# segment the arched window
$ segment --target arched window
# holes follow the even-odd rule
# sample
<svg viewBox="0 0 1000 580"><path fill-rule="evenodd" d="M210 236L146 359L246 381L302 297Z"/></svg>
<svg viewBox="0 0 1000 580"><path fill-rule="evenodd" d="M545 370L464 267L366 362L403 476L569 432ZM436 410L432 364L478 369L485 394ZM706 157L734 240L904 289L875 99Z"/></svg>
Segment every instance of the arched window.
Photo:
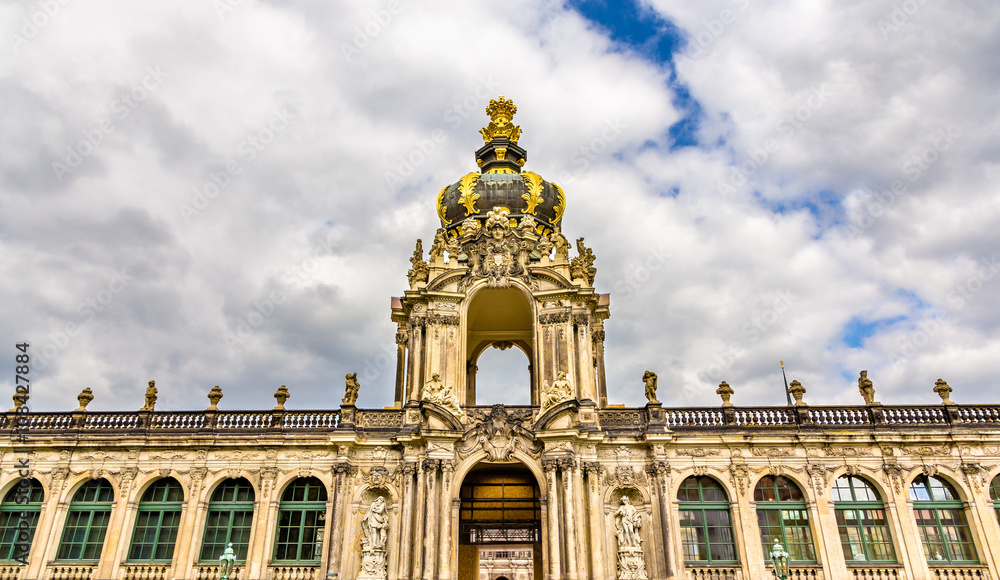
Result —
<svg viewBox="0 0 1000 580"><path fill-rule="evenodd" d="M782 476L765 476L758 483L754 492L764 558L768 561L775 537L779 540L789 553L789 561L797 563L816 563L816 558L805 499L801 491L795 483Z"/></svg>
<svg viewBox="0 0 1000 580"><path fill-rule="evenodd" d="M324 485L315 477L297 479L287 487L282 496L279 508L274 561L319 562L321 558L325 522L327 493Z"/></svg>
<svg viewBox="0 0 1000 580"><path fill-rule="evenodd" d="M159 480L147 489L139 503L137 517L128 560L134 562L170 562L172 559L183 506L183 490L178 482L171 478Z"/></svg>
<svg viewBox="0 0 1000 580"><path fill-rule="evenodd" d="M736 561L736 555L729 503L725 492L719 483L708 477L689 477L682 482L678 492L680 523L684 558L685 562L732 563Z"/></svg>
<svg viewBox="0 0 1000 580"><path fill-rule="evenodd" d="M930 562L978 562L978 560L963 505L953 487L942 479L936 476L928 477L920 474L910 485L910 494L926 559Z"/></svg>
<svg viewBox="0 0 1000 580"><path fill-rule="evenodd" d="M203 562L215 562L224 552L227 546L231 541L237 562L246 562L254 508L254 491L250 483L244 478L226 480L216 488L211 497L208 509L200 559Z"/></svg>
<svg viewBox="0 0 1000 580"><path fill-rule="evenodd" d="M109 482L103 479L87 481L74 495L70 506L62 538L57 555L57 561L80 561L99 562L114 500L114 491Z"/></svg>
<svg viewBox="0 0 1000 580"><path fill-rule="evenodd" d="M1000 521L1000 475L997 475L992 481L990 489L990 496L994 503L995 510L999 523Z"/></svg>
<svg viewBox="0 0 1000 580"><path fill-rule="evenodd" d="M859 477L844 475L836 480L832 492L836 517L845 559L849 563L855 562L876 563L891 563L896 561L894 549L886 520L884 504L877 492L870 483Z"/></svg>
<svg viewBox="0 0 1000 580"><path fill-rule="evenodd" d="M33 479L22 479L10 489L0 504L0 561L24 561L27 557L40 514L41 506L44 500L44 493L41 485L37 480ZM26 513L27 538L19 537L19 526L22 519L22 513Z"/></svg>

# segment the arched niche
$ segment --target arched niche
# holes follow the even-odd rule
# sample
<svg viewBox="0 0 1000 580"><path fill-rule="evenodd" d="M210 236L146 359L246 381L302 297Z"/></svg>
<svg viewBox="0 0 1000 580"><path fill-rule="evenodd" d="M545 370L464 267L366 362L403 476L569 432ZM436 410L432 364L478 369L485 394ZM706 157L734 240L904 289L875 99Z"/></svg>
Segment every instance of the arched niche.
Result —
<svg viewBox="0 0 1000 580"><path fill-rule="evenodd" d="M533 308L528 293L516 286L505 288L481 288L470 298L466 318L466 404L476 404L476 363L483 351L495 344L510 347L516 346L524 352L528 360L530 384L525 386L531 390L531 404L537 404L535 382L534 359Z"/></svg>

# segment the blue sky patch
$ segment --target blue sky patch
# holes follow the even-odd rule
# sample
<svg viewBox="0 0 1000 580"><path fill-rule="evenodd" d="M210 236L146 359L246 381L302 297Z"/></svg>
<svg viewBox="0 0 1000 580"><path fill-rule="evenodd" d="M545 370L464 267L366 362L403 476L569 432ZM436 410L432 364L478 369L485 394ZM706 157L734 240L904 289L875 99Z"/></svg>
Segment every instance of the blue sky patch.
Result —
<svg viewBox="0 0 1000 580"><path fill-rule="evenodd" d="M908 319L904 316L900 316L884 319L868 321L856 316L851 319L845 326L841 334L840 339L844 344L852 348L862 348L864 340L874 335L881 329Z"/></svg>
<svg viewBox="0 0 1000 580"><path fill-rule="evenodd" d="M678 81L673 59L675 54L686 44L684 31L652 10L642 7L633 0L612 3L606 0L574 0L569 4L583 16L603 29L611 40L633 51L669 71L668 85L674 92L673 104L683 115L681 119L669 128L668 133L671 142L670 150L697 145L697 133L703 113L700 103L691 96L686 86Z"/></svg>

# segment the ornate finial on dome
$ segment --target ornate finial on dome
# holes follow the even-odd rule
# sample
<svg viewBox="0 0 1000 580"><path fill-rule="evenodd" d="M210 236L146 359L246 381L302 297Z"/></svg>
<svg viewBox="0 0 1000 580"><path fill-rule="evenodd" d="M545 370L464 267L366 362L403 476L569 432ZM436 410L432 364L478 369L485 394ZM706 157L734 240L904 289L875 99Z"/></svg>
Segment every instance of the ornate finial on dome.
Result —
<svg viewBox="0 0 1000 580"><path fill-rule="evenodd" d="M505 99L502 94L497 99L491 100L485 110L492 120L488 126L480 130L486 144L498 137L505 137L512 143L516 145L521 133L520 127L511 124L512 116L517 113L517 108L511 99Z"/></svg>

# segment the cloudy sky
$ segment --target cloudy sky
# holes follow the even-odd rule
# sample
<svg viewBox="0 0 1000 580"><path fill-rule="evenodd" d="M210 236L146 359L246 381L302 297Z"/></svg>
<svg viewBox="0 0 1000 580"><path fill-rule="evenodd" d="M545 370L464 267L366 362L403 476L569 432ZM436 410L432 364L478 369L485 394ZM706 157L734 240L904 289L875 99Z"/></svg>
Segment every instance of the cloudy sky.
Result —
<svg viewBox="0 0 1000 580"><path fill-rule="evenodd" d="M16 0L0 4L0 104L0 385L13 395L15 343L30 343L33 410L71 410L84 386L94 389L93 411L138 409L147 379L157 380L160 409L201 409L213 384L224 388L223 409L270 409L277 385L289 385L289 408L336 408L347 372L360 372L362 408L392 405L394 327L389 318L390 297L402 293L415 240L434 237L436 192L474 168L486 103L501 93L514 99L530 169L563 186L569 201L563 227L569 238L584 236L597 255L597 290L611 293L613 317L606 324L609 391L612 402L642 405L642 371L658 372L661 398L667 405L716 405L718 381L729 381L741 405L784 405L780 359L812 404L858 404L857 374L866 368L884 404L935 403L934 380L945 378L960 403L996 403L1000 345L1000 107L1000 5L988 2L757 0L602 2L355 2L252 0ZM527 401L523 354L491 350L480 366L481 403Z"/></svg>

